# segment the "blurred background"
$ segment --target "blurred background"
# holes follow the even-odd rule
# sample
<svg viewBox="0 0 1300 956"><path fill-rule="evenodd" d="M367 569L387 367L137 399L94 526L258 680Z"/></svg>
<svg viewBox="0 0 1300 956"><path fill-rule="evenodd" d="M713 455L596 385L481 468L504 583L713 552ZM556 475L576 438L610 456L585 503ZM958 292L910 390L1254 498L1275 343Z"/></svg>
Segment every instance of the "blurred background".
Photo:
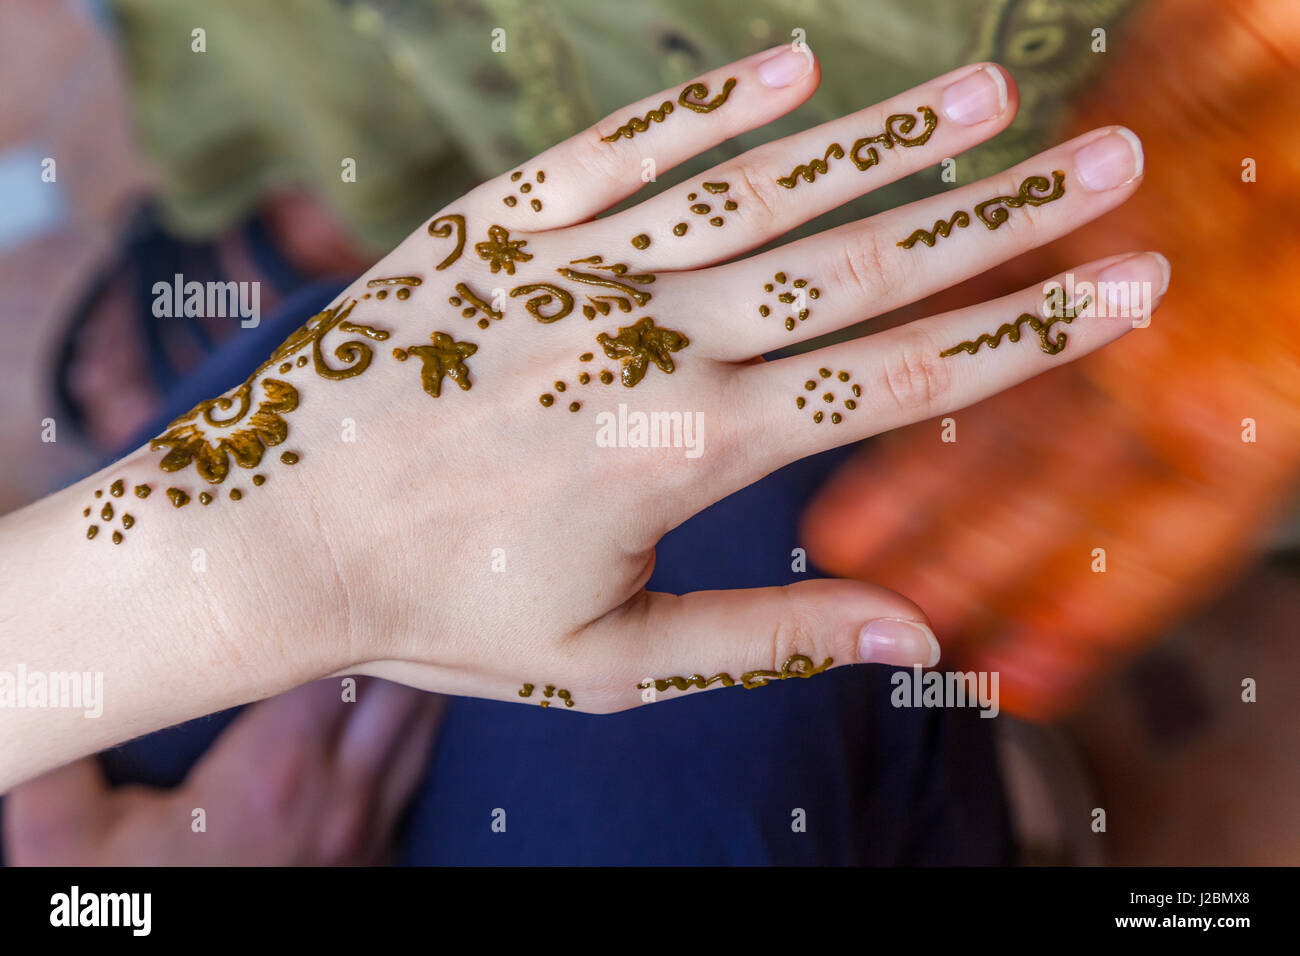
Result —
<svg viewBox="0 0 1300 956"><path fill-rule="evenodd" d="M1022 112L1007 132L958 161L958 185L997 171L1068 135L1108 122L1131 126L1146 144L1146 183L1132 202L1069 238L850 335L1019 289L1071 264L1129 249L1160 248L1173 261L1174 287L1153 325L1105 351L958 415L958 442L943 444L935 421L869 443L833 475L806 511L802 536L818 568L895 587L925 607L945 648L943 667L1000 671L999 747L1025 861L1139 864L1300 863L1300 661L1294 648L1300 614L1300 330L1293 286L1300 271L1300 82L1300 7L1263 0L882 0L878 1L748 0L346 2L342 0L5 0L0 6L0 326L6 353L0 384L0 514L82 476L128 445L190 372L240 332L237 321L153 318L151 286L160 278L260 280L263 310L363 269L446 201L650 91L793 38L805 39L822 59L823 89L799 112L676 171L660 188L759 142L850 112L972 59L998 60L1021 84ZM949 188L932 168L807 226L805 233ZM1092 806L1108 810L1104 841L1076 824ZM486 36L504 28L505 52L489 55ZM340 180L340 157L356 159L357 181ZM53 418L59 440L42 443L43 420Z"/></svg>

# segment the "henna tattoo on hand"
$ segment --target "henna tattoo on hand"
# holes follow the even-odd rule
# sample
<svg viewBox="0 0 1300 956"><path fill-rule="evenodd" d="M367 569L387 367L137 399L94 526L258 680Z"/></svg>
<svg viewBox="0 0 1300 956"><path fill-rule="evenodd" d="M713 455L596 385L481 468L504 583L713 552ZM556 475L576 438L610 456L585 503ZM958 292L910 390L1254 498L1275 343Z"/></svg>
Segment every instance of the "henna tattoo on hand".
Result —
<svg viewBox="0 0 1300 956"><path fill-rule="evenodd" d="M112 501L103 503L98 515L99 520L110 527L112 543L116 545L121 544L125 538L124 531L131 529L134 525L136 520L131 513L123 511L119 514L113 506ZM125 479L117 479L110 484L109 495L115 498L121 498L125 493ZM87 528L85 534L86 540L94 540L98 535L100 528L98 524L91 523ZM148 486L136 486L137 496L142 498L148 495ZM83 509L82 517L90 517L94 506L88 506ZM121 526L120 530L111 528L111 524L116 516ZM103 499L103 489L96 489L93 496L97 499ZM145 495L138 494L141 488L145 489Z"/></svg>
<svg viewBox="0 0 1300 956"><path fill-rule="evenodd" d="M707 85L699 81L688 85L678 95L678 105L698 113L709 113L717 109L725 103L738 81L734 78L728 78L725 82L722 91L711 100L705 100L709 93ZM671 100L664 100L659 107L648 110L644 117L634 116L612 133L600 138L606 142L614 142L621 138L632 139L635 135L648 131L652 123L661 123L675 110Z"/></svg>
<svg viewBox="0 0 1300 956"><path fill-rule="evenodd" d="M503 269L510 275L515 274L515 262L529 261L533 258L531 254L523 251L523 247L527 244L527 240L510 240L508 229L499 225L489 226L488 240L475 244L477 256L490 264L491 271L495 274Z"/></svg>
<svg viewBox="0 0 1300 956"><path fill-rule="evenodd" d="M832 666L833 658L828 657L818 668L807 655L797 654L787 659L780 671L761 669L743 673L740 679L741 686L748 690L763 687L775 680L784 680L792 678L808 678L823 672ZM703 689L717 682L725 687L732 687L738 682L724 671L708 678L698 673L685 677L677 676L646 680L637 684L637 688L643 690L652 687L661 692L666 691L670 686L683 691L691 687Z"/></svg>
<svg viewBox="0 0 1300 956"><path fill-rule="evenodd" d="M672 374L676 368L670 354L690 346L689 339L681 333L671 329L656 326L653 318L646 316L631 326L620 328L616 337L602 332L596 338L609 359L622 360L621 381L625 387L633 387L643 379L651 362L666 374Z"/></svg>
<svg viewBox="0 0 1300 956"><path fill-rule="evenodd" d="M466 223L463 215L455 214L448 214L432 219L427 229L429 235L438 238L447 238L455 234L456 238L456 244L452 252L435 267L438 272L444 270L456 262L462 255L466 241Z"/></svg>
<svg viewBox="0 0 1300 956"><path fill-rule="evenodd" d="M542 699L538 703L543 707L549 707L552 698L557 698L563 701L566 707L576 706L571 694L567 689L557 689L555 685L547 684L542 693ZM532 695L535 685L525 682L517 693L522 698L528 698Z"/></svg>
<svg viewBox="0 0 1300 956"><path fill-rule="evenodd" d="M992 231L1008 220L1009 214L1003 206L1018 208L1026 205L1037 206L1057 200L1065 194L1064 183L1065 171L1057 170L1052 173L1052 182L1041 176L1030 176L1022 182L1016 196L998 196L975 205L975 214Z"/></svg>
<svg viewBox="0 0 1300 956"><path fill-rule="evenodd" d="M521 169L511 174L510 183L518 183L518 191L522 196L528 197L530 206L536 212L540 212L544 206L537 196L527 196L533 191L533 184L527 181L519 183L524 174ZM507 195L501 201L508 207L516 207L518 200L515 195ZM541 186L545 181L545 171L539 170L535 177L536 184Z"/></svg>
<svg viewBox="0 0 1300 956"><path fill-rule="evenodd" d="M229 397L221 397L203 402L171 423L167 432L150 442L151 450L169 449L158 465L165 472L176 472L193 464L200 477L210 484L219 484L225 480L229 472L231 456L242 468L257 468L266 449L281 444L288 437L288 426L283 417L298 408L298 392L291 384L277 379L266 378L260 381L264 396L253 412L253 380L246 381ZM216 440L209 440L208 428L226 429L240 425ZM237 402L239 408L231 418L218 418L216 413L228 411Z"/></svg>
<svg viewBox="0 0 1300 956"><path fill-rule="evenodd" d="M797 321L802 322L809 318L811 311L806 302L810 299L818 299L821 293L817 287L809 287L807 278L795 279L792 284L794 291L784 290L779 293L775 292L778 285L786 285L788 278L785 272L776 272L773 277L773 282L764 284L764 293L775 294L777 302L783 306L793 306L793 313L785 317L785 328L791 331L795 329ZM758 307L759 314L764 317L769 316L773 310L769 305L763 304Z"/></svg>
<svg viewBox="0 0 1300 956"><path fill-rule="evenodd" d="M974 206L975 215L990 230L995 230L1010 218L1006 207L1019 208L1026 205L1037 206L1057 200L1065 194L1064 182L1066 173L1058 169L1052 173L1052 181L1042 176L1029 176L1022 182L1015 196L997 196L979 203ZM896 244L906 249L912 249L918 241L930 247L934 246L939 238L947 238L954 228L964 228L970 225L971 220L969 214L963 210L958 210L947 220L938 220L932 230L919 229Z"/></svg>
<svg viewBox="0 0 1300 956"><path fill-rule="evenodd" d="M858 138L847 152L849 159L859 171L864 171L878 164L880 158L877 146L889 149L899 146L911 148L925 144L938 126L938 116L931 107L922 105L915 109L924 124L923 131L913 136L908 136L918 124L917 116L906 113L891 114L886 120L883 133ZM776 182L784 188L793 189L801 182L813 183L818 175L828 174L831 161L845 159L846 151L837 141L827 147L822 158L798 165L786 176L777 177Z"/></svg>
<svg viewBox="0 0 1300 956"><path fill-rule="evenodd" d="M957 210L949 220L936 220L933 230L918 229L906 239L896 244L908 250L919 241L930 247L934 246L938 238L947 238L955 227L964 228L970 224L970 217L964 210Z"/></svg>
<svg viewBox="0 0 1300 956"><path fill-rule="evenodd" d="M379 290L372 294L381 301L389 296L387 286L395 285L399 286L396 292L396 299L405 300L411 296L411 287L418 287L423 283L421 278L410 276L402 276L400 277L385 277L368 280L366 284L367 288ZM363 295L363 299L369 299L372 293L367 292Z"/></svg>
<svg viewBox="0 0 1300 956"><path fill-rule="evenodd" d="M1014 343L1020 342L1022 325L1027 323L1030 329L1038 335L1040 350L1050 355L1059 354L1068 342L1068 333L1059 329L1054 340L1050 334L1053 326L1060 322L1071 324L1082 309L1088 306L1091 297L1085 296L1073 306L1054 310L1046 320L1031 313L1022 313L1014 321L1002 324L993 334L982 334L974 340L962 342L939 353L941 357L947 358L962 352L974 354L985 344L991 349L996 349L1004 337Z"/></svg>
<svg viewBox="0 0 1300 956"><path fill-rule="evenodd" d="M776 178L777 183L786 188L792 189L796 186L799 179L809 183L814 182L817 175L825 175L829 170L830 159L843 159L845 155L843 148L839 143L831 143L826 149L823 159L814 159L805 164L797 165L788 176Z"/></svg>
<svg viewBox="0 0 1300 956"><path fill-rule="evenodd" d="M690 212L697 216L708 217L707 221L711 226L720 227L725 224L725 218L715 212L715 208L702 200L698 192L692 191L686 197ZM738 209L738 203L729 197L729 182L701 182L702 189L713 195L725 194L722 209L729 212ZM648 234L642 233L633 237L630 242L637 250L644 250L650 246L652 240ZM688 232L689 226L686 221L679 221L672 228L673 235L680 238Z"/></svg>
<svg viewBox="0 0 1300 956"><path fill-rule="evenodd" d="M699 193L691 192L686 197L692 213L698 216L709 216L714 208L707 203L697 201ZM709 193L714 195L725 194L729 192L729 182L703 182L701 187ZM685 235L688 230L687 222L679 222L672 229L673 234L679 237ZM707 220L711 226L718 227L724 225L725 219L720 215L713 215ZM738 208L738 204L728 196L722 208L727 211L733 211Z"/></svg>
<svg viewBox="0 0 1300 956"><path fill-rule="evenodd" d="M478 328L484 329L488 328L490 324L489 320L500 320L503 316L503 312L496 310L485 300L472 291L468 285L464 282L456 284L455 289L458 295L449 296L448 303L456 307L466 306L462 309L462 317L471 318L480 313L484 316L477 321Z"/></svg>
<svg viewBox="0 0 1300 956"><path fill-rule="evenodd" d="M511 297L526 295L530 296L525 305L528 312L540 323L547 324L560 320L572 312L574 305L573 297L568 291L559 286L548 283L533 283L517 287L511 290ZM555 312L548 314L543 310L554 302L559 302Z"/></svg>
<svg viewBox="0 0 1300 956"><path fill-rule="evenodd" d="M563 267L557 270L560 275L579 283L612 289L618 294L586 295L587 303L582 306L582 312L590 321L598 314L606 317L615 306L623 313L632 312L633 303L643 308L653 298L650 292L635 286L652 284L657 277L649 273L629 273L629 267L622 263L605 264L602 256L595 255L571 261L570 265L588 265L596 272L606 272L610 275L598 275L592 272Z"/></svg>
<svg viewBox="0 0 1300 956"><path fill-rule="evenodd" d="M729 78L725 81L721 92L711 100L705 102L704 98L708 96L708 88L703 82L695 82L687 85L678 96L678 104L697 113L708 113L717 109L725 103L737 83L736 78Z"/></svg>
<svg viewBox="0 0 1300 956"><path fill-rule="evenodd" d="M832 407L837 397L835 392L830 390L834 385L830 380L833 374L829 368L822 367L818 371L818 376L805 381L803 388L808 393L816 392L823 383L827 385L827 390L821 393L820 398L825 405ZM852 376L848 371L841 370L834 377L845 386L848 396L842 398L842 406L845 411L855 411L858 406L857 400L861 395L861 387L852 381ZM806 396L800 395L795 400L796 407L802 411L815 396L810 394ZM843 413L831 409L829 418L832 424L839 424L843 419ZM825 410L818 408L812 416L813 423L821 423L825 417Z"/></svg>
<svg viewBox="0 0 1300 956"><path fill-rule="evenodd" d="M477 345L466 342L456 342L451 335L441 332L433 332L431 336L432 345L420 345L393 349L393 356L399 361L406 361L411 355L422 360L421 379L424 390L435 398L440 397L442 380L447 375L464 391L470 390L472 386L465 360L477 351Z"/></svg>
<svg viewBox="0 0 1300 956"><path fill-rule="evenodd" d="M648 131L652 123L662 123L673 111L673 104L671 100L664 100L659 107L648 110L644 118L634 116L625 124L615 129L613 133L600 137L603 142L614 142L621 138L632 139L636 134Z"/></svg>

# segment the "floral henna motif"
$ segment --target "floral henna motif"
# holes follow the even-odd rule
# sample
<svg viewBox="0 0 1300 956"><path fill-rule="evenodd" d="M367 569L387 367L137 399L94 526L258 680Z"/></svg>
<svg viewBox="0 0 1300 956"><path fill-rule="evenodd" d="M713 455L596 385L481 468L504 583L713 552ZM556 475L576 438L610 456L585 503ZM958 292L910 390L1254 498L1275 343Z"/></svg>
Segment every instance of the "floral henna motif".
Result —
<svg viewBox="0 0 1300 956"><path fill-rule="evenodd" d="M221 484L229 474L231 458L240 468L253 469L261 463L265 450L285 442L289 429L284 417L296 409L300 400L295 386L276 378L262 376L274 365L282 375L309 362L307 356L297 354L310 347L315 373L324 378L338 381L362 374L373 360L373 350L363 339L385 341L390 333L349 321L357 300L349 300L317 314L292 333L245 382L228 395L202 402L172 422L165 433L149 442L152 450L168 449L158 466L165 472L176 472L193 464L200 477L210 484ZM338 368L327 363L323 341L334 330L362 337L345 341L333 349L333 357L344 364ZM260 384L264 398L254 406L254 389Z"/></svg>
<svg viewBox="0 0 1300 956"><path fill-rule="evenodd" d="M421 379L424 390L433 397L440 397L443 377L449 376L463 391L469 391L472 385L465 361L477 351L477 345L466 342L456 342L451 335L441 332L433 332L431 336L432 345L421 345L404 348L394 348L393 355L399 361L405 361L410 357L416 357L422 360Z"/></svg>
<svg viewBox="0 0 1300 956"><path fill-rule="evenodd" d="M527 244L527 240L511 240L507 229L499 225L492 225L488 231L489 240L475 244L476 253L479 257L490 264L491 271L495 274L503 270L512 276L515 272L515 263L528 261L533 258L531 254L523 251L523 247Z"/></svg>
<svg viewBox="0 0 1300 956"><path fill-rule="evenodd" d="M806 301L818 299L821 293L817 287L809 287L808 280L803 278L795 279L792 284L793 291L789 290L776 291L779 286L784 286L789 281L785 272L779 272L773 275L773 281L764 284L764 292L770 295L774 294L778 303L778 309L782 306L790 307L791 314L785 317L785 328L791 331L795 329L797 321L801 322L807 320L811 313ZM772 306L764 304L759 306L760 315L767 318L772 312Z"/></svg>
<svg viewBox="0 0 1300 956"><path fill-rule="evenodd" d="M229 472L231 456L240 467L250 469L259 466L266 449L280 444L287 439L288 427L283 417L298 407L298 392L291 384L267 377L261 381L265 397L250 416L253 383L247 381L231 395L202 402L185 415L173 421L165 433L150 442L151 450L170 449L158 465L163 471L176 472L193 464L200 477L211 485L223 482ZM241 426L215 439L210 438L208 428L224 429L235 425ZM228 418L218 418L216 414L226 412L238 404L238 411Z"/></svg>
<svg viewBox="0 0 1300 956"><path fill-rule="evenodd" d="M861 393L861 387L852 381L852 377L849 372L842 370L833 376L842 386L839 397L832 389L837 387L831 380L833 374L829 368L819 368L817 377L808 379L803 387L808 396L800 395L795 399L796 408L802 410L817 396L813 395L824 383L827 387L820 395L820 400L824 407L812 406L815 410L812 415L813 422L819 424L824 421L828 411L831 424L839 424L843 419L844 413L833 409L838 396L845 412L856 411Z"/></svg>
<svg viewBox="0 0 1300 956"><path fill-rule="evenodd" d="M620 328L616 337L602 332L596 338L609 359L622 360L621 380L624 387L633 387L641 381L652 363L666 374L672 374L676 369L670 353L679 351L690 344L688 338L675 330L656 326L653 318L646 316L631 326Z"/></svg>

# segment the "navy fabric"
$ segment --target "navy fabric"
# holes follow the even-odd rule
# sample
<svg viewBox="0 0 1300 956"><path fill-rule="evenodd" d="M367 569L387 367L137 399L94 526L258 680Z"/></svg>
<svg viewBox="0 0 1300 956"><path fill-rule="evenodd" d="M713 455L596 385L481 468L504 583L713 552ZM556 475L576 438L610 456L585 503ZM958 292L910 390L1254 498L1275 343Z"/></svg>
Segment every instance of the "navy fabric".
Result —
<svg viewBox="0 0 1300 956"><path fill-rule="evenodd" d="M838 668L814 679L783 681L758 690L716 690L604 717L473 699L453 699L400 841L399 859L409 864L853 864L1008 863L1013 851L993 746L993 723L968 710L898 710L889 706L889 671L881 667ZM671 592L784 584L808 576L791 570L799 513L818 484L846 452L842 449L796 463L708 509L668 535L660 545L651 588ZM179 389L148 434L155 434L175 415L243 379L304 317L326 306L339 289L332 284L292 297L253 334L241 335ZM174 785L230 720L228 712L142 738L102 755L112 780Z"/></svg>

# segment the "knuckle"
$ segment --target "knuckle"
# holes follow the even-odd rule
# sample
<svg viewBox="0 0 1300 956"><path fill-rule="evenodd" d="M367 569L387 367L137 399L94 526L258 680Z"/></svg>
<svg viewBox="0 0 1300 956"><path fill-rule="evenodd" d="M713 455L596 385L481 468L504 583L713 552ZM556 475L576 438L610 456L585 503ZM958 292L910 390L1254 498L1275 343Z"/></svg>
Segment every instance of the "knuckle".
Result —
<svg viewBox="0 0 1300 956"><path fill-rule="evenodd" d="M816 642L819 624L809 615L807 608L796 601L791 592L785 591L784 604L773 627L770 639L769 662L770 669L779 672L787 660L796 654L815 655L818 650Z"/></svg>
<svg viewBox="0 0 1300 956"><path fill-rule="evenodd" d="M610 142L603 139L596 127L591 127L578 139L577 148L573 151L575 160L584 172L598 180L616 181L625 175L628 165L626 149L617 142Z"/></svg>
<svg viewBox="0 0 1300 956"><path fill-rule="evenodd" d="M878 232L874 230L863 230L855 235L852 240L844 244L842 253L837 262L836 271L839 282L853 294L863 299L874 300L889 296L895 286L886 267L886 253Z"/></svg>
<svg viewBox="0 0 1300 956"><path fill-rule="evenodd" d="M912 420L924 420L937 411L946 400L953 388L951 366L940 357L938 350L926 335L914 333L887 353L879 372L881 394L894 404L903 415Z"/></svg>
<svg viewBox="0 0 1300 956"><path fill-rule="evenodd" d="M776 222L780 199L774 182L751 161L741 161L728 171L725 177L730 183L730 194L732 199L737 201L741 212L746 214L750 221L758 219L769 222ZM751 210L746 213L747 205Z"/></svg>

